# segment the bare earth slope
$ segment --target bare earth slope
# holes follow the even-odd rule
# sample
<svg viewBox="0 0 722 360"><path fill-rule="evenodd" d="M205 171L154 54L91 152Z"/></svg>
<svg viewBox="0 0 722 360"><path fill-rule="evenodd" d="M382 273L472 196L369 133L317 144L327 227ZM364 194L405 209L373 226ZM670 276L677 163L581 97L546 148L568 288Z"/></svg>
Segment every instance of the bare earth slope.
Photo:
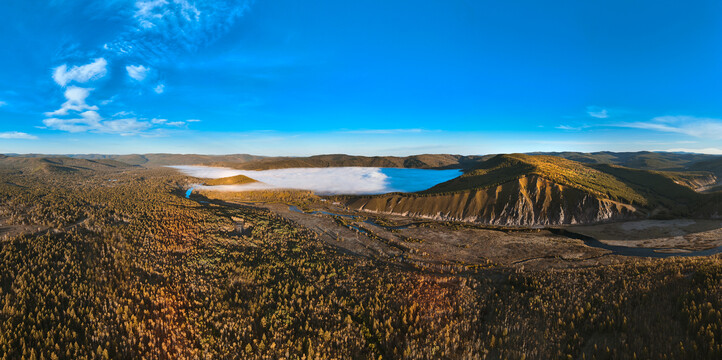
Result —
<svg viewBox="0 0 722 360"><path fill-rule="evenodd" d="M596 197L589 193L571 187L558 184L536 175L529 175L491 187L453 192L413 196L398 194L361 198L356 198L346 203L350 208L375 212L390 213L441 220L476 222L499 225L521 225L526 226L560 224L576 224L625 219L633 217L636 210L634 206L606 199Z"/></svg>

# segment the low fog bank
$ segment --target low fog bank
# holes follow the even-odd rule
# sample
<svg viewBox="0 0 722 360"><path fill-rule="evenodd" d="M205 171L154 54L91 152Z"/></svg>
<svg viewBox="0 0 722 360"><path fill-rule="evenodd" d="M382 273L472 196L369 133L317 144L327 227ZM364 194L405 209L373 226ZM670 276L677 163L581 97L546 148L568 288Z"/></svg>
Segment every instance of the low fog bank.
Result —
<svg viewBox="0 0 722 360"><path fill-rule="evenodd" d="M261 182L240 185L199 186L195 187L200 190L235 191L263 190L277 188L310 190L320 195L349 194L379 194L391 192L413 192L427 189L434 185L451 179L461 175L461 170L437 170L394 168L360 167L306 168L279 169L258 171L202 166L170 166L189 176L212 179L244 175Z"/></svg>

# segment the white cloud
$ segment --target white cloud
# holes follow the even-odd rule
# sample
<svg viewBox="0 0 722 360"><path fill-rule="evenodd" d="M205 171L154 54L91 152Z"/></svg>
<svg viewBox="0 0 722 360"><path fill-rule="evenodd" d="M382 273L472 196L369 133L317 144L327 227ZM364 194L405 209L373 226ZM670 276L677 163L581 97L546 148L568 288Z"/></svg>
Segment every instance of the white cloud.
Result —
<svg viewBox="0 0 722 360"><path fill-rule="evenodd" d="M54 81L60 86L64 86L73 81L83 83L93 80L96 80L103 77L107 74L107 61L103 58L97 58L92 63L79 66L74 66L68 70L66 63L54 69L53 77Z"/></svg>
<svg viewBox="0 0 722 360"><path fill-rule="evenodd" d="M147 76L151 69L142 65L128 65L127 67L126 65L126 70L129 76L134 79L138 81L143 81Z"/></svg>
<svg viewBox="0 0 722 360"><path fill-rule="evenodd" d="M14 131L10 131L8 132L0 132L0 139L20 139L33 140L38 139L38 137L34 135L29 134L22 132Z"/></svg>
<svg viewBox="0 0 722 360"><path fill-rule="evenodd" d="M700 138L722 139L722 120L713 118L701 118L690 116L663 116L654 118L650 121L646 122L635 122L618 124L615 126L623 127L652 130L663 132L677 133Z"/></svg>
<svg viewBox="0 0 722 360"><path fill-rule="evenodd" d="M604 119L609 117L607 109L605 109L598 107L594 106L591 106L587 107L587 114L592 117L597 118Z"/></svg>
<svg viewBox="0 0 722 360"><path fill-rule="evenodd" d="M46 116L63 116L67 115L69 111L78 111L78 112L87 110L98 111L98 106L90 106L86 104L86 100L90 93L93 89L71 86L66 89L64 95L67 101L61 105L61 108L52 112L45 113Z"/></svg>
<svg viewBox="0 0 722 360"><path fill-rule="evenodd" d="M283 188L311 190L319 194L375 194L399 191L404 192L410 192L424 190L432 186L456 177L461 174L461 170L386 169L371 167L302 168L281 169L258 171L248 171L217 167L195 166L172 166L187 175L202 178L219 178L240 175L244 175L259 181L264 184L248 184L250 186L200 187L204 189L227 191L238 191L253 190L261 188Z"/></svg>
<svg viewBox="0 0 722 360"><path fill-rule="evenodd" d="M176 121L172 122L167 122L166 125L170 126L174 126L178 127L186 125L185 124L185 122L181 121Z"/></svg>
<svg viewBox="0 0 722 360"><path fill-rule="evenodd" d="M165 86L164 84L158 84L154 89L154 91L158 94L162 94L164 92Z"/></svg>
<svg viewBox="0 0 722 360"><path fill-rule="evenodd" d="M153 118L151 121L151 123L156 124L161 124L167 122L167 119L163 119Z"/></svg>
<svg viewBox="0 0 722 360"><path fill-rule="evenodd" d="M62 119L53 117L43 120L43 124L49 128L55 130L59 130L71 132L85 132L85 131L101 129L102 127L100 122L102 119L98 113L92 110L80 113L78 118Z"/></svg>
<svg viewBox="0 0 722 360"><path fill-rule="evenodd" d="M190 119L186 120L186 122L191 123L197 122L201 122L201 120L197 119Z"/></svg>

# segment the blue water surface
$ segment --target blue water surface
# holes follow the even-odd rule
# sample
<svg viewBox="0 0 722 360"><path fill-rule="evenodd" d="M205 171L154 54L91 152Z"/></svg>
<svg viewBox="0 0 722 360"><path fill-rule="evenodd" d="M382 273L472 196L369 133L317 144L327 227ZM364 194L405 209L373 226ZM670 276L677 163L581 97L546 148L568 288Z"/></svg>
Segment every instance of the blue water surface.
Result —
<svg viewBox="0 0 722 360"><path fill-rule="evenodd" d="M462 171L457 169L449 170L436 170L420 169L398 168L380 168L381 172L388 177L386 187L388 192L415 192L424 190L462 175Z"/></svg>

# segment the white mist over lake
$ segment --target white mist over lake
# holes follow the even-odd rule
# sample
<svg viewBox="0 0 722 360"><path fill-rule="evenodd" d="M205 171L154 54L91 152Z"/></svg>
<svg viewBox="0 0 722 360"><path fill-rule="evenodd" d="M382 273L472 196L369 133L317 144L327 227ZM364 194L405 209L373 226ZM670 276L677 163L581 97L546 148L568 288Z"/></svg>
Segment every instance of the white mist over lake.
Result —
<svg viewBox="0 0 722 360"><path fill-rule="evenodd" d="M414 192L424 190L442 182L452 179L462 174L461 170L439 170L396 168L358 167L302 168L279 169L258 171L248 170L238 170L229 168L202 166L170 166L191 177L212 179L243 175L261 182L252 184L208 186L199 185L194 187L200 190L243 191L278 188L310 190L321 195L346 194L379 194L393 192Z"/></svg>

